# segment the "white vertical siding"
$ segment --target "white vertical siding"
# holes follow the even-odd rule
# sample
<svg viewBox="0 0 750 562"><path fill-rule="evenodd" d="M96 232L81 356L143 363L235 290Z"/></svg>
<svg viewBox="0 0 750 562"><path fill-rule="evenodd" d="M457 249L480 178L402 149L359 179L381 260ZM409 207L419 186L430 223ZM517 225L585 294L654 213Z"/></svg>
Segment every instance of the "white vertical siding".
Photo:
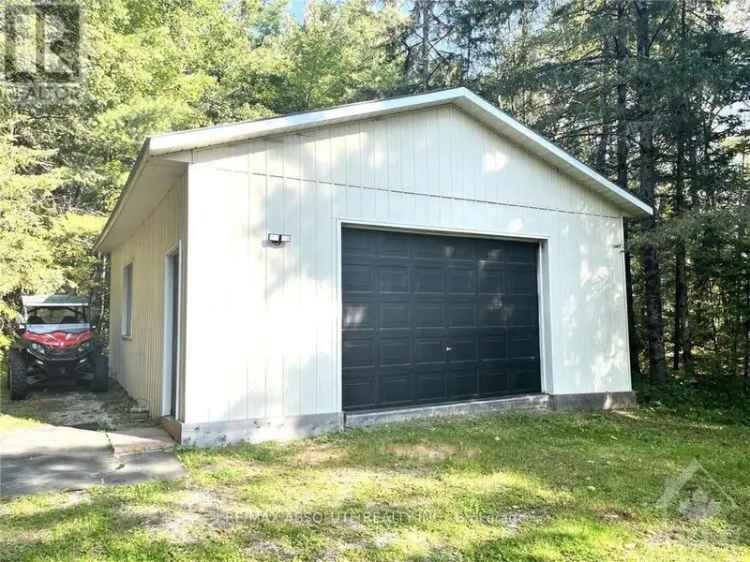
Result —
<svg viewBox="0 0 750 562"><path fill-rule="evenodd" d="M624 293L621 212L603 199L481 125L455 107L447 106L199 151L189 173L190 282L188 298L187 422L203 422L341 411L340 360L339 234L341 221L428 230L539 238L547 244L545 303L546 391L560 393L630 390ZM292 234L292 244L276 248L265 242L268 231ZM237 346L237 353L209 353L206 349L226 349L229 342Z"/></svg>
<svg viewBox="0 0 750 562"><path fill-rule="evenodd" d="M137 229L131 238L111 253L110 342L110 371L131 396L147 403L151 416L162 416L164 301L164 257L180 240L185 250L186 182L183 176L173 186L154 210ZM129 263L133 263L132 337L122 338L121 329L123 268Z"/></svg>

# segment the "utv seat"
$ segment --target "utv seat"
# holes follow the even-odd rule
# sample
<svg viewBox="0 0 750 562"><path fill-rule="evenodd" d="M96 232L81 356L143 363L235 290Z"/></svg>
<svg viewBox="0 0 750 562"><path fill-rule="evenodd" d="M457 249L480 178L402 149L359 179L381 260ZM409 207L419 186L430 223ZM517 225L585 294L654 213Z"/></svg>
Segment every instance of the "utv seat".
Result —
<svg viewBox="0 0 750 562"><path fill-rule="evenodd" d="M67 315L69 316L64 316L60 322L62 324L70 324L77 323L77 319L76 317L72 315Z"/></svg>
<svg viewBox="0 0 750 562"><path fill-rule="evenodd" d="M45 324L44 320L41 317L34 315L30 316L29 317L27 323L30 324Z"/></svg>

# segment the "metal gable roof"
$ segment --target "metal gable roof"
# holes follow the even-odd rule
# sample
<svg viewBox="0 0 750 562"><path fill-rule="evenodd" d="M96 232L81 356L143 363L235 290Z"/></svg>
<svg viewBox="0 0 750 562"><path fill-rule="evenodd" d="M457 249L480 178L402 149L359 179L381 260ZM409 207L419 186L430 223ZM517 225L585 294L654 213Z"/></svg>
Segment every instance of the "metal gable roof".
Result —
<svg viewBox="0 0 750 562"><path fill-rule="evenodd" d="M454 104L501 135L520 145L533 154L608 199L628 216L648 216L653 214L652 208L636 197L605 178L562 149L525 126L469 90L462 87L428 93L357 103L320 110L287 115L258 120L226 124L159 135L147 138L116 207L95 245L95 250L99 250L121 211L132 187L150 159L171 154L219 145L239 142L266 136L293 132L311 128L388 115L447 104Z"/></svg>

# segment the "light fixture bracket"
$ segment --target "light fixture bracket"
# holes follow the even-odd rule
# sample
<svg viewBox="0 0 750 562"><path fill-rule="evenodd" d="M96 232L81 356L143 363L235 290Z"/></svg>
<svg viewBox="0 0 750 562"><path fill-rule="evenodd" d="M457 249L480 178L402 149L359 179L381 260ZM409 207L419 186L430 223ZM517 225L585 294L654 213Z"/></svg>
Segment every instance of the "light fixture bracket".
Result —
<svg viewBox="0 0 750 562"><path fill-rule="evenodd" d="M268 241L273 245L278 246L284 244L291 243L291 235L282 233L268 233Z"/></svg>

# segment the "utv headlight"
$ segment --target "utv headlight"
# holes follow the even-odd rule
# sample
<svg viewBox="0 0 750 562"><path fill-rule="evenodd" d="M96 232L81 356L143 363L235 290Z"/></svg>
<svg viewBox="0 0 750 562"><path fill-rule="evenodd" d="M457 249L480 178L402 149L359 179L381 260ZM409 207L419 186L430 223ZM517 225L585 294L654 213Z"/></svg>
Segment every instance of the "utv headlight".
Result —
<svg viewBox="0 0 750 562"><path fill-rule="evenodd" d="M92 340L89 340L85 342L78 346L77 351L79 353L85 353L89 351L93 348L93 344Z"/></svg>
<svg viewBox="0 0 750 562"><path fill-rule="evenodd" d="M41 344L35 342L30 344L30 346L31 350L39 354L44 355L46 352L45 346Z"/></svg>

